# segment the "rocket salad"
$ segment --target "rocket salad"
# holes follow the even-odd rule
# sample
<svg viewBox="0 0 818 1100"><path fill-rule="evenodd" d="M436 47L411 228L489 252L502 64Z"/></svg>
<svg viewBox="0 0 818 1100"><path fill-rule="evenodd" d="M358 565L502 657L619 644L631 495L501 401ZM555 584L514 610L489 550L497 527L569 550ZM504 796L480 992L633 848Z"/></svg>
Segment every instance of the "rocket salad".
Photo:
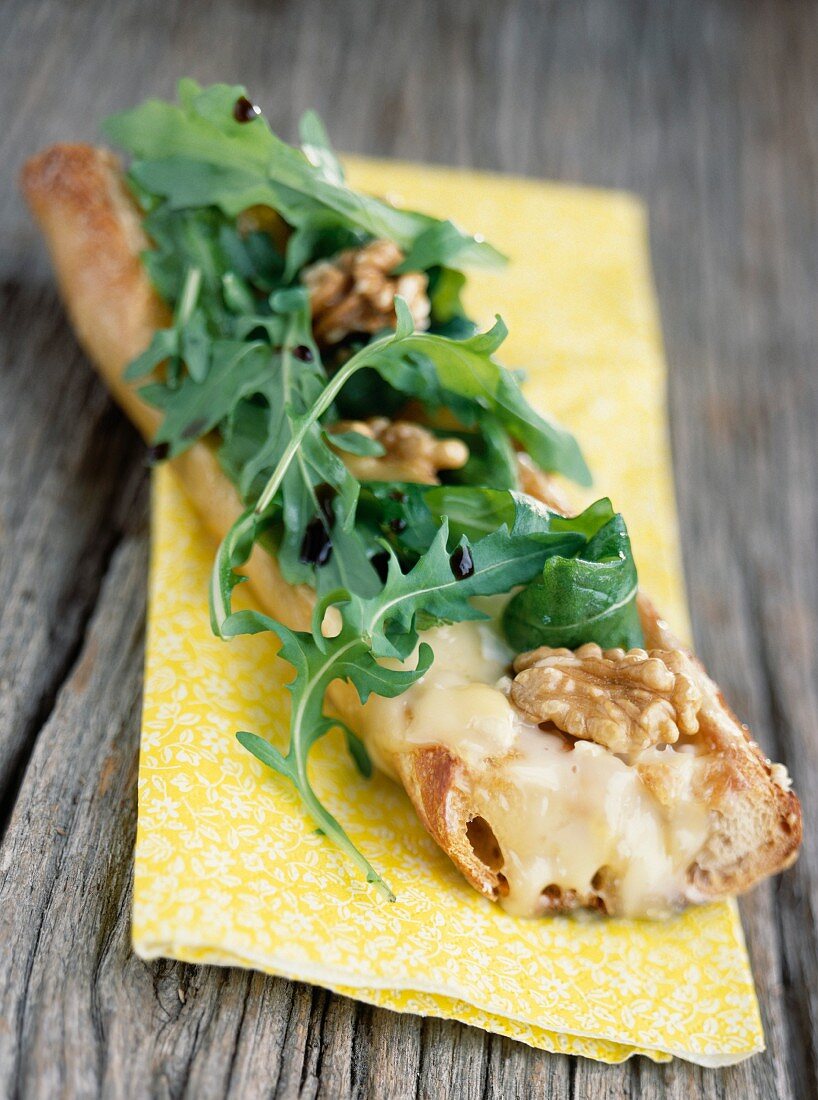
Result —
<svg viewBox="0 0 818 1100"><path fill-rule="evenodd" d="M495 358L507 332L502 320L480 333L460 301L467 268L502 265L500 252L450 222L402 209L352 190L315 114L304 116L298 148L278 139L241 87L217 85L204 89L184 79L178 105L152 101L107 120L106 133L132 156L128 179L153 246L142 257L152 283L172 312L172 322L128 368L128 378L144 380L140 395L163 414L151 453L154 462L175 457L203 438L213 443L222 467L246 508L220 546L211 584L212 629L222 638L271 630L281 639L281 656L295 668L288 753L284 755L256 733L237 734L245 748L294 784L317 826L386 891L390 891L316 796L306 774L310 748L341 721L325 713L325 690L336 679L351 681L361 698L399 695L424 675L434 657L421 632L434 625L484 618L471 597L513 592L501 624L515 651L542 645L576 647L588 641L626 649L643 644L636 608L637 577L625 523L604 498L573 518L545 508L523 492L518 455L525 453L540 468L587 486L590 474L574 437L528 405L517 377ZM232 593L257 542L274 551L286 582L310 585L318 595L311 631L295 631L258 611L233 611ZM464 456L421 480L392 476L385 430L370 428L384 413L394 423L413 423L427 447L458 440ZM318 282L340 288L352 270L376 282L379 296L353 303L346 331L340 332L344 291L329 299L322 328L317 322ZM364 745L344 726L351 755L366 774L370 768ZM384 241L398 262L381 271L371 259ZM332 608L341 627L328 638L321 627Z"/></svg>

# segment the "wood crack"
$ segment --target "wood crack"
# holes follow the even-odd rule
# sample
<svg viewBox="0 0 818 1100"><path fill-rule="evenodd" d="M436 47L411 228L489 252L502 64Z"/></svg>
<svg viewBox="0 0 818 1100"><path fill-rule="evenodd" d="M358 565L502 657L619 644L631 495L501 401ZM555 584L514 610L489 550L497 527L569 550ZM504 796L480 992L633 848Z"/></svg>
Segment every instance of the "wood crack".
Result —
<svg viewBox="0 0 818 1100"><path fill-rule="evenodd" d="M226 1092L230 1092L232 1088L235 1067L241 1041L244 1023L246 1016L248 1003L253 983L249 974L246 979L244 994L242 998L240 1010L236 1021L235 1032L236 1037L230 1054L226 1077Z"/></svg>

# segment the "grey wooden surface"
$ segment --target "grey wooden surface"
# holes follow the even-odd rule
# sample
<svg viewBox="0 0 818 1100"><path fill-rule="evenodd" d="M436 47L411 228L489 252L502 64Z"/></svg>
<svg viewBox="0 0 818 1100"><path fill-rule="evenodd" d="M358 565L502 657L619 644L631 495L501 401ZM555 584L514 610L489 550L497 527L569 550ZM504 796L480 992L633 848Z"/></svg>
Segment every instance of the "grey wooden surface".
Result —
<svg viewBox="0 0 818 1100"><path fill-rule="evenodd" d="M818 546L818 6L805 2L500 2L233 2L4 0L0 8L0 281L0 807L0 1096L244 1097L682 1097L801 1098L816 1095L818 1016L818 855L816 851ZM699 650L768 751L791 767L805 802L806 845L797 867L741 903L770 1050L723 1072L636 1060L614 1068L545 1054L459 1025L392 1015L311 988L236 971L137 961L129 950L128 929L148 530L142 448L78 351L61 311L42 249L14 187L23 156L56 139L94 139L97 119L148 94L168 94L181 74L247 82L277 128L291 136L301 109L317 107L342 149L632 188L649 202L655 266L669 356L672 432L687 577Z"/></svg>

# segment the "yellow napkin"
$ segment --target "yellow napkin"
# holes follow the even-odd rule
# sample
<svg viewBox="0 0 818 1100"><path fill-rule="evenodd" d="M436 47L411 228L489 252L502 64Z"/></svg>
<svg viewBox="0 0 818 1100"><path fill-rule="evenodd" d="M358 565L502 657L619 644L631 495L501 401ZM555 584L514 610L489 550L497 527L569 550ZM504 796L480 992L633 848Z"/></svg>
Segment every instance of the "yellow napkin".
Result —
<svg viewBox="0 0 818 1100"><path fill-rule="evenodd" d="M135 866L133 941L138 955L254 968L320 985L389 1009L454 1018L543 1048L617 1062L639 1052L661 1061L674 1054L709 1066L735 1062L763 1048L763 1036L738 915L732 903L694 909L667 923L512 918L470 889L422 828L402 790L381 775L365 782L354 770L339 735L329 735L316 750L312 773L320 796L398 893L394 905L382 899L312 827L292 789L237 745L237 729L256 730L284 747L287 729L286 669L269 635L219 643L208 629L207 582L214 549L169 470L160 470L154 484L154 530ZM628 196L473 173L356 160L350 167L353 183L481 230L511 257L507 272L472 276L467 305L484 322L499 307L512 332L502 354L506 364L529 370L528 396L576 431L595 474L597 494L608 493L627 517L643 582L679 631L687 630L665 416L665 370L650 279L643 209Z"/></svg>

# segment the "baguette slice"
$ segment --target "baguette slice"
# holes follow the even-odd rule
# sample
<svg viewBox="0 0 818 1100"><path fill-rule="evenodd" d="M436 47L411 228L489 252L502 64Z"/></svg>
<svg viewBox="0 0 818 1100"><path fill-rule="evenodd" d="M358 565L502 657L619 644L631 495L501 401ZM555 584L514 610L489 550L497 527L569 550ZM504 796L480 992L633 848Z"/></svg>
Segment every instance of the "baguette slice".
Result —
<svg viewBox="0 0 818 1100"><path fill-rule="evenodd" d="M702 698L697 736L689 739L687 758L672 750L647 762L624 759L597 745L575 742L550 725L524 727L533 756L502 743L496 732L522 720L488 673L454 673L447 663L450 649L475 646L474 668L480 667L485 640L473 635L474 624L461 624L434 632L435 667L449 679L433 682L425 697L414 688L397 700L372 699L362 708L352 687L338 681L330 687L330 704L362 736L377 765L401 782L430 834L477 890L523 916L588 907L614 914L662 916L684 905L738 893L794 862L801 839L801 810L782 767L766 760L696 659L687 655ZM138 254L148 245L115 156L89 146L60 144L35 155L23 168L22 189L49 247L63 298L78 338L115 397L146 438L152 436L159 418L123 379L125 366L147 346L155 329L168 324L168 312L152 289ZM171 463L209 531L220 540L242 509L209 444L200 442ZM308 629L314 596L310 587L287 585L274 559L258 546L246 568L257 601L266 612L295 629ZM645 597L639 601L648 648L680 652L680 646ZM594 780L602 784L603 802L615 783L622 797L603 819L587 799ZM610 858L612 837L596 835L608 828L621 830L613 839L627 848L629 829L638 833L629 862L618 866ZM556 789L543 788L542 745L562 777ZM482 747L452 735L452 713L455 727L488 730ZM431 700L438 721L419 729L419 715ZM479 713L483 706L500 715L492 728ZM547 867L554 881L541 881ZM554 805L550 819L542 807Z"/></svg>

